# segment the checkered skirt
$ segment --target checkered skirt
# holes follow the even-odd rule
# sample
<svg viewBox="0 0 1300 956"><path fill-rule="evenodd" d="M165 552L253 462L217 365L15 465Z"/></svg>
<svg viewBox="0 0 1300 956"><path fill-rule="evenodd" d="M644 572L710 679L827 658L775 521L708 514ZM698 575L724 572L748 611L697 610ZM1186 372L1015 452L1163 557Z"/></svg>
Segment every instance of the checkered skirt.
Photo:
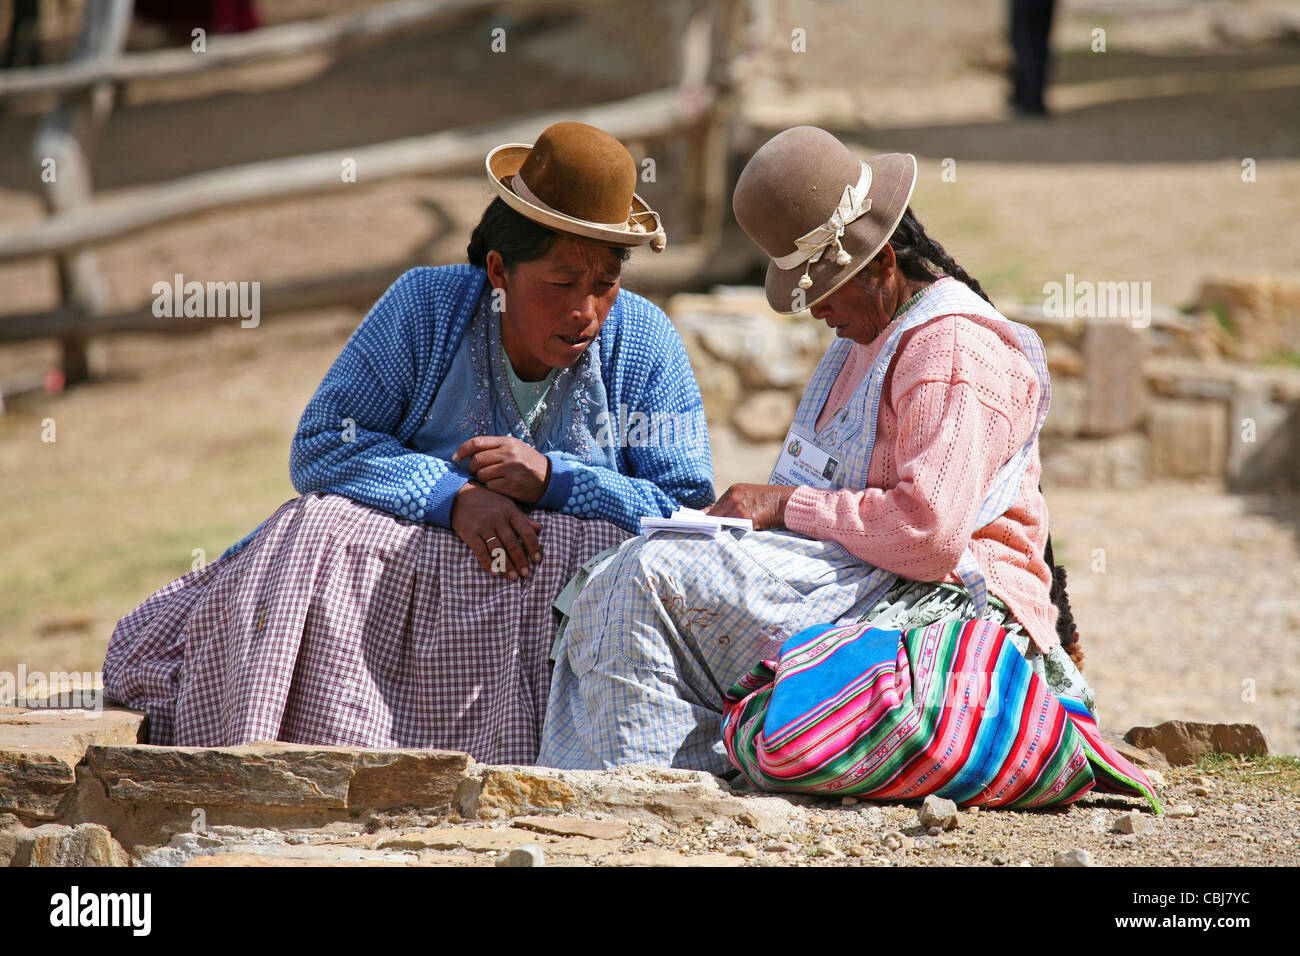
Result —
<svg viewBox="0 0 1300 956"><path fill-rule="evenodd" d="M491 763L528 764L537 757L549 685L548 657L558 618L550 603L585 560L629 537L615 525L541 510L530 513L541 525L543 560L530 577L513 582L484 573L460 538L448 529L401 519L338 495L311 493L283 504L245 548L168 583L116 624L103 673L106 697L149 714L149 743L185 746L232 746L262 739L328 745L454 749Z"/></svg>

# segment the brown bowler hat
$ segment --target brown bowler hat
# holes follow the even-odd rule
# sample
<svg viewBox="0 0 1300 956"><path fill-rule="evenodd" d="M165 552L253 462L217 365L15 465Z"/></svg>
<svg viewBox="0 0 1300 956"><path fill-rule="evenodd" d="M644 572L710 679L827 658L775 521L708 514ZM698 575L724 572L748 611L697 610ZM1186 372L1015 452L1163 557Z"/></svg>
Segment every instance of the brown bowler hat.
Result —
<svg viewBox="0 0 1300 956"><path fill-rule="evenodd" d="M650 245L656 251L663 251L667 239L657 213L636 194L637 168L633 157L618 139L595 127L577 122L559 122L545 129L534 144L503 144L487 155L486 166L491 186L508 205L531 220L556 231L599 240L618 246Z"/></svg>
<svg viewBox="0 0 1300 956"><path fill-rule="evenodd" d="M862 162L830 132L814 127L803 126L789 129L772 138L755 153L742 172L733 195L733 211L743 230L771 258L766 277L766 293L770 306L781 314L793 314L831 294L865 266L885 245L907 209L916 180L917 164L913 154L884 153ZM798 302L798 290L803 290L802 303Z"/></svg>

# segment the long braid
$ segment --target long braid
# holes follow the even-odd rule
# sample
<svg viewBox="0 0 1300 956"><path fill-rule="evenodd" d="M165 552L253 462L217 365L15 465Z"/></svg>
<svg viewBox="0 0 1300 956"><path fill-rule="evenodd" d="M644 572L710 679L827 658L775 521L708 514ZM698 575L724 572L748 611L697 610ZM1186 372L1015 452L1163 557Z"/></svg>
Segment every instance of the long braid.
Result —
<svg viewBox="0 0 1300 956"><path fill-rule="evenodd" d="M965 284L988 303L993 304L978 281L971 276L945 251L941 245L927 234L909 206L889 242L901 269L905 276L916 281L931 281L943 275L950 276Z"/></svg>
<svg viewBox="0 0 1300 956"><path fill-rule="evenodd" d="M976 278L971 276L945 251L941 245L927 234L909 206L889 242L894 251L900 269L906 277L916 281L932 281L943 275L953 277L964 284L992 306L992 302ZM1082 670L1084 654L1079 644L1079 636L1066 590L1066 569L1055 564L1051 540L1049 532L1043 556L1051 576L1050 600L1058 611L1056 630L1061 644L1078 668Z"/></svg>

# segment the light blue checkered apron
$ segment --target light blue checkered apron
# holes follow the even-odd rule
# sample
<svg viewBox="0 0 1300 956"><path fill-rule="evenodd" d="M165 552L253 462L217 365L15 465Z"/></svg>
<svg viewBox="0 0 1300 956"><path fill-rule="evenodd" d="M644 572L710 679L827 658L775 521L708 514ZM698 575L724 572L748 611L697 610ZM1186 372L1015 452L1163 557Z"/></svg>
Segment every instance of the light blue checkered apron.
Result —
<svg viewBox="0 0 1300 956"><path fill-rule="evenodd" d="M786 639L811 624L861 620L899 579L895 573L863 563L835 542L815 540L784 530L745 533L726 531L711 539L677 533L630 539L594 572L572 607L572 616L558 644L538 764L573 769L645 764L726 772L730 766L720 740L723 693L759 660L774 658ZM1009 324L1040 381L1040 396L1035 425L1028 439L993 478L974 525L977 530L1002 515L1014 500L1050 404L1050 386L1043 343L1031 329L1009 321L962 283L940 279L892 324L883 348L845 409L820 433L814 425L851 346L840 338L827 350L803 394L793 423L841 463L831 487L865 489L886 373L903 334L945 314L976 315ZM968 546L955 570L971 594L978 618L987 616L987 585Z"/></svg>

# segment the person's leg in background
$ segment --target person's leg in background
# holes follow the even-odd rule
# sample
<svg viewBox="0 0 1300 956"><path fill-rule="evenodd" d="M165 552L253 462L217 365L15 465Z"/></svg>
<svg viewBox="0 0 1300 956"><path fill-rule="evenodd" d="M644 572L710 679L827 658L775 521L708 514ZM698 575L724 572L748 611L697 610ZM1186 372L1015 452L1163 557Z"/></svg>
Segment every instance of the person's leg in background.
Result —
<svg viewBox="0 0 1300 956"><path fill-rule="evenodd" d="M1055 0L1012 0L1011 9L1010 39L1014 55L1011 102L1019 114L1044 116L1047 112L1043 96L1050 60L1050 36Z"/></svg>

